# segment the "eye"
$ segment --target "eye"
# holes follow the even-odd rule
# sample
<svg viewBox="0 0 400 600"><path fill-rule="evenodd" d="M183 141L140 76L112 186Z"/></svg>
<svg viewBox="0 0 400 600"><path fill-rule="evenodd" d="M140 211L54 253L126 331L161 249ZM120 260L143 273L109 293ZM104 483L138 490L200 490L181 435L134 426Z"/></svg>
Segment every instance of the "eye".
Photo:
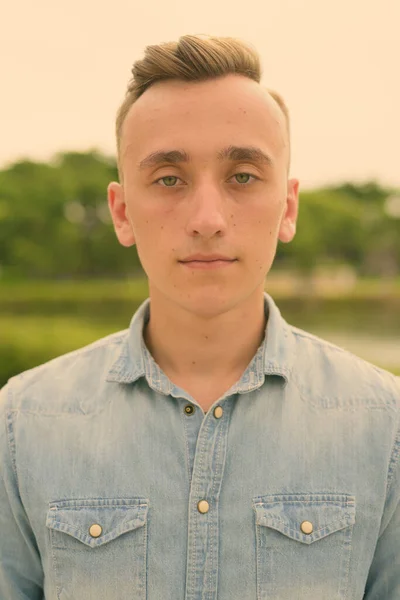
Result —
<svg viewBox="0 0 400 600"><path fill-rule="evenodd" d="M165 176L155 181L154 183L162 186L163 187L176 187L175 183L179 180L179 178L175 176ZM162 184L158 183L160 182L164 182Z"/></svg>
<svg viewBox="0 0 400 600"><path fill-rule="evenodd" d="M248 173L242 172L244 173L238 173L233 176L234 177L236 178L236 182L242 185L245 185L249 183L250 182L250 178L254 179L254 180L259 178L256 177Z"/></svg>
<svg viewBox="0 0 400 600"><path fill-rule="evenodd" d="M153 183L165 187L177 187L177 182L182 180L175 176L164 176ZM249 184L253 180L257 180L258 178L251 174L243 172L244 173L238 173L232 176L236 178L236 182L242 186Z"/></svg>

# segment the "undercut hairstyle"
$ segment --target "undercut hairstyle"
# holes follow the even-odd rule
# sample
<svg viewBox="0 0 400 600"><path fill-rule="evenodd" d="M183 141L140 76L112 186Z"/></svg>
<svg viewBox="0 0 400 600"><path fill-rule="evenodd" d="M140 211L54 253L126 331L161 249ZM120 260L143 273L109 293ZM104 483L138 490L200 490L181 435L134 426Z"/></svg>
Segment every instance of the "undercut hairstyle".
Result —
<svg viewBox="0 0 400 600"><path fill-rule="evenodd" d="M132 77L128 84L125 97L117 112L116 123L117 163L120 182L122 182L121 147L122 128L129 110L136 100L150 87L157 82L171 80L177 80L189 82L199 82L207 80L220 78L232 74L241 75L260 83L262 72L259 54L251 46L236 38L193 35L186 35L179 38L178 42L169 42L156 45L150 45L145 48L144 58L136 61L131 69ZM273 90L266 88L268 92L280 108L285 118L288 138L290 145L290 122L288 109L281 95Z"/></svg>

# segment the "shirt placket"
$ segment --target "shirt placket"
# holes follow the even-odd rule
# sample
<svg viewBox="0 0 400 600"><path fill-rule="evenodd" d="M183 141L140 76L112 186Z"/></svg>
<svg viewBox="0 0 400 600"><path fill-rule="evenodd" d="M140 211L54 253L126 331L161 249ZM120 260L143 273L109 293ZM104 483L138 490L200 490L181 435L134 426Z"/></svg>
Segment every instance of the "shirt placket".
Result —
<svg viewBox="0 0 400 600"><path fill-rule="evenodd" d="M232 397L223 400L211 408L203 420L197 438L189 498L186 588L185 600L217 600L218 573L219 525L219 500L226 459L228 430L232 403Z"/></svg>

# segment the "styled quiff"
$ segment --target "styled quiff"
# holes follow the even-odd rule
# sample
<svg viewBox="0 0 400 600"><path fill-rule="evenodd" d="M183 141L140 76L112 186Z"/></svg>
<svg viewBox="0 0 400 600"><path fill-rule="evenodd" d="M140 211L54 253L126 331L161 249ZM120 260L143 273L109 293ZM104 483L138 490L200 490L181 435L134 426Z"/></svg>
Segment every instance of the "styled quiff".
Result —
<svg viewBox="0 0 400 600"><path fill-rule="evenodd" d="M240 74L260 83L262 74L259 54L252 47L236 38L193 35L186 35L179 38L178 42L169 42L156 45L150 45L145 48L144 58L136 61L131 69L132 77L128 84L127 90L123 101L117 112L116 123L117 160L120 181L122 182L122 167L120 158L122 127L130 108L139 97L152 85L157 82L169 80L176 80L198 82L221 77L231 74ZM279 106L285 117L287 127L288 139L290 139L290 125L288 109L282 97L277 92L267 88L269 93Z"/></svg>

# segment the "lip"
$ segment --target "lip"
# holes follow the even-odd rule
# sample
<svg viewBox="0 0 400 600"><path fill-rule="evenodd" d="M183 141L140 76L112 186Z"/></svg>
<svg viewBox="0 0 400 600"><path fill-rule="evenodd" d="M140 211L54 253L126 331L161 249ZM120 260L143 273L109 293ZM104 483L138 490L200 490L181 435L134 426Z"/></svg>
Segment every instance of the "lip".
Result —
<svg viewBox="0 0 400 600"><path fill-rule="evenodd" d="M226 261L232 261L237 259L231 259L230 257L219 254L206 254L196 253L198 254L191 255L179 262L207 261L207 262L212 261L219 261L217 260Z"/></svg>
<svg viewBox="0 0 400 600"><path fill-rule="evenodd" d="M187 267L191 269L202 269L208 270L222 268L227 267L235 263L236 259L232 260L215 260L201 261L197 260L193 261L180 261L182 265Z"/></svg>

